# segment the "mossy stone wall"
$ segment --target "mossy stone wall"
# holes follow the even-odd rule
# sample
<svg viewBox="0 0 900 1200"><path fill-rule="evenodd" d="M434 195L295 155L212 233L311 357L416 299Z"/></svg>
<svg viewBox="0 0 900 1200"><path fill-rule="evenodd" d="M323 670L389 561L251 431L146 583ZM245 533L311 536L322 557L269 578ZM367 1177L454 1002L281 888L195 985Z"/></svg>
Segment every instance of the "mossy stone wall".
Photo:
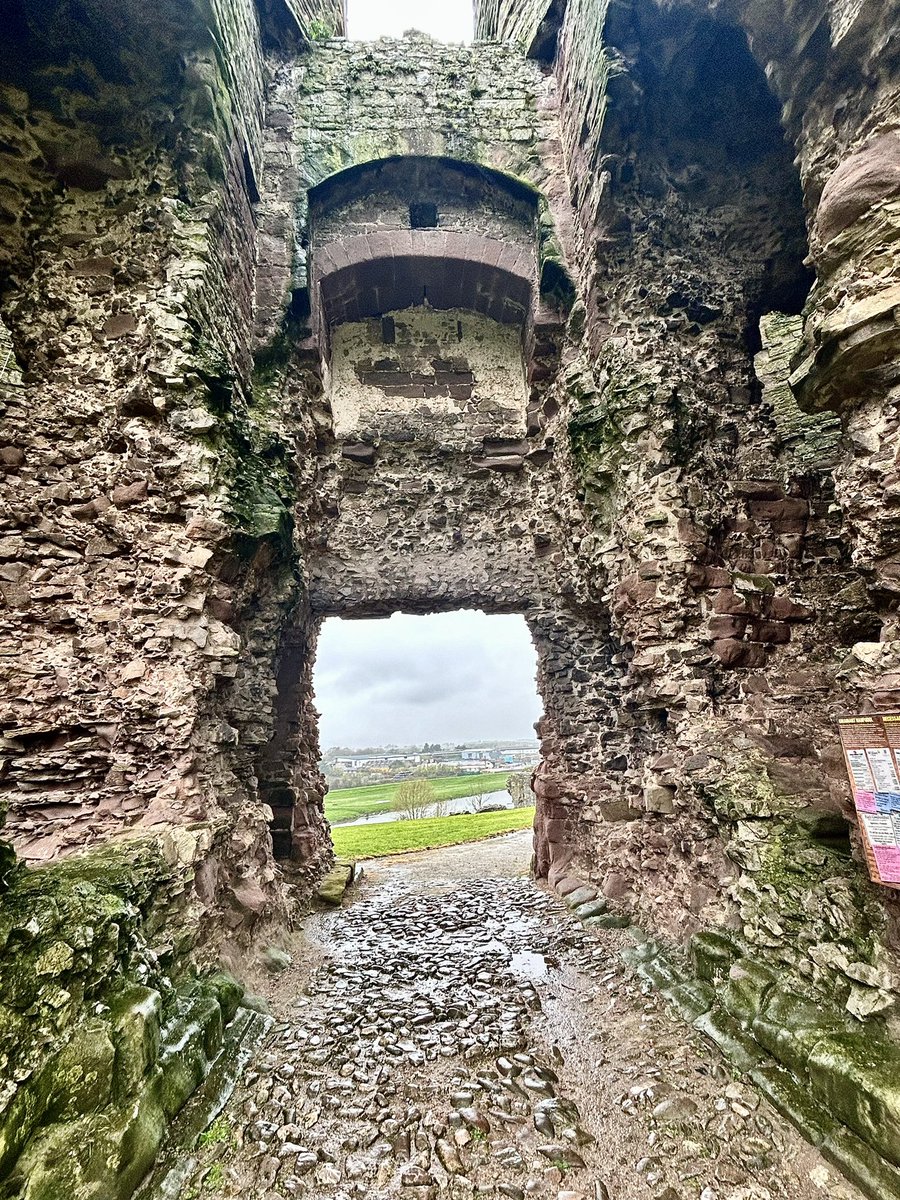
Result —
<svg viewBox="0 0 900 1200"><path fill-rule="evenodd" d="M169 1126L245 1026L240 1007L244 989L227 975L189 967L197 916L192 911L190 853L202 848L202 837L189 838L181 830L171 835L126 839L41 869L17 868L0 905L0 1181L0 1197L28 1200L127 1200L155 1161Z"/></svg>

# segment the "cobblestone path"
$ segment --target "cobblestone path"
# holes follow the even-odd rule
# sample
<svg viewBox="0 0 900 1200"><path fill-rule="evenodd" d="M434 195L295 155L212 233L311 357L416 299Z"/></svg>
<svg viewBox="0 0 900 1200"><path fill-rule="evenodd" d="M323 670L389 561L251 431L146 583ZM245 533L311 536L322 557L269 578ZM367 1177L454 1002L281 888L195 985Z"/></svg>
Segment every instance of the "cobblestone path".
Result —
<svg viewBox="0 0 900 1200"><path fill-rule="evenodd" d="M615 930L589 931L521 872L528 835L515 835L489 844L426 854L380 866L345 909L309 919L307 950L319 963L303 977L299 965L278 978L272 1002L278 1021L228 1106L203 1139L190 1164L180 1197L335 1200L439 1200L480 1196L566 1200L858 1200L859 1195L743 1082L733 1079L695 1033L648 997L617 955L628 936Z"/></svg>

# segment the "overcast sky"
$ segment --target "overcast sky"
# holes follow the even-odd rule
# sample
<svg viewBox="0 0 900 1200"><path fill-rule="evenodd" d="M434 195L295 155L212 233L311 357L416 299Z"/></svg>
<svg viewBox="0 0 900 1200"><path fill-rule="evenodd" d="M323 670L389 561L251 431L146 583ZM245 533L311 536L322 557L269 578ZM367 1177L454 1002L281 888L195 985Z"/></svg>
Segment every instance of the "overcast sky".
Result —
<svg viewBox="0 0 900 1200"><path fill-rule="evenodd" d="M399 37L412 27L436 39L445 42L470 42L473 35L473 0L347 0L347 37L356 40L374 40L382 36Z"/></svg>
<svg viewBox="0 0 900 1200"><path fill-rule="evenodd" d="M321 713L320 738L323 751L334 745L356 746L453 741L534 738L533 724L542 712L535 685L536 656L524 618L460 611L423 617L400 614L381 620L327 620L320 635L314 676L316 704Z"/></svg>

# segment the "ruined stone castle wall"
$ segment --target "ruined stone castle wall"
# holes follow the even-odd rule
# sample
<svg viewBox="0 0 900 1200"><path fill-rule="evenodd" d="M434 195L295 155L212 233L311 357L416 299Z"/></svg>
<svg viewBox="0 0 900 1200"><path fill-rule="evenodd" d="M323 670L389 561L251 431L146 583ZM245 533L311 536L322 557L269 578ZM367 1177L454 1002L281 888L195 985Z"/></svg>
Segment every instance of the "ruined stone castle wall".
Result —
<svg viewBox="0 0 900 1200"><path fill-rule="evenodd" d="M18 1048L34 1002L54 1056L63 1054L96 1000L143 977L175 1042L184 995L203 1009L204 1042L174 1098L160 1094L158 1057L99 1107L152 1112L151 1158L167 1120L209 1067L234 998L179 991L190 946L239 935L303 897L329 857L312 683L315 638L322 617L473 607L524 614L537 646L543 717L534 861L540 877L588 876L650 932L640 967L788 1108L809 1090L840 1125L830 1153L876 1193L897 1162L889 1035L897 1022L896 903L864 877L832 722L837 713L900 700L896 621L897 68L897 20L885 4L634 3L483 4L477 26L493 43L444 48L420 37L362 45L340 40L339 7L217 0L213 7L126 5L112 22L88 5L77 22L55 7L42 27L15 24L3 64L0 288L0 594L4 829L22 857L51 864L37 877L0 858L0 886L27 905L35 886L64 899L33 935L52 982L39 996L16 990L0 1048L24 1080L18 1096L49 1095ZM128 926L111 959L77 941L79 875L53 874L61 857L122 839L111 883L101 862L98 903ZM54 1125L42 1108L22 1140L0 1141L0 1152L39 1173L53 1159ZM3 983L28 928L16 916L1 928ZM186 930L169 949L151 917L153 897ZM125 1052L122 1030L106 1021L99 1040L107 1057ZM54 1025L51 985L75 996ZM22 1123L4 1092L0 1136ZM885 1070L876 1078L862 1049L877 1042ZM110 1148L107 1178L131 1186ZM118 837L138 827L157 848Z"/></svg>
<svg viewBox="0 0 900 1200"><path fill-rule="evenodd" d="M257 760L276 723L272 662L280 639L280 613L295 593L289 523L261 459L251 402L249 339L254 253L252 157L262 118L262 56L257 12L250 3L220 6L213 27L190 6L122 7L114 23L87 5L76 19L42 10L40 28L12 28L4 45L3 133L5 236L3 240L2 479L0 486L3 785L0 813L20 861L10 862L4 841L0 877L0 1075L0 1174L25 1194L130 1195L153 1160L168 1125L210 1070L216 1070L257 1018L235 1011L242 990L232 982L195 978L216 945L284 906L274 886L268 811L257 798ZM322 821L308 859L311 877L325 853Z"/></svg>
<svg viewBox="0 0 900 1200"><path fill-rule="evenodd" d="M701 4L692 12L646 5L604 16L599 5L569 5L558 35L562 139L577 213L574 262L586 307L583 373L572 372L559 396L584 522L590 530L570 560L579 596L596 589L610 611L613 656L623 667L612 727L597 730L602 752L584 775L550 779L551 798L576 825L583 870L658 929L679 938L704 925L719 932L700 935L691 968L711 990L688 999L686 978L646 952L643 970L730 1053L750 1065L762 1048L802 1082L794 1096L856 1094L839 1107L853 1134L839 1133L830 1153L876 1194L892 1185L885 1126L867 1107L888 1077L867 1073L861 1098L855 1073L863 1042L892 1026L898 985L894 896L870 885L856 836L834 720L839 713L895 704L890 587L873 586L871 527L857 542L857 510L891 523L872 490L876 473L892 470L892 320L891 233L896 181L888 165L896 100L895 29L887 12L827 14L797 5L775 30L751 4L733 8L784 107L774 106L736 28L711 25ZM831 236L829 187L852 235L830 256L818 232ZM806 277L801 183L817 280ZM799 154L800 175L777 137L779 116ZM815 1008L786 1017L797 994L815 997ZM849 157L821 193L822 166ZM758 106L743 135L732 86L745 113ZM727 79L703 66L711 46ZM704 963L702 945L724 956L719 967ZM829 1039L841 1026L850 1038L841 1049ZM852 378L855 400L836 398Z"/></svg>
<svg viewBox="0 0 900 1200"><path fill-rule="evenodd" d="M660 15L649 5L627 25L611 20L588 49L579 35L592 28L571 8L559 37L563 138L577 196L592 383L579 380L568 433L594 527L614 530L597 562L614 617L612 630L628 663L621 710L605 756L635 824L593 826L588 856L599 853L609 892L623 890L650 913L663 894L667 921L687 932L697 919L739 928L750 942L859 1006L879 1002L851 977L836 982L831 944L879 935L868 951L880 962L891 962L891 904L875 919L856 865L842 868L823 845L837 828L847 795L832 717L855 702L840 696L847 648L877 624L859 572L846 517L835 504L835 466L845 452L835 420L803 416L787 383L791 353L783 345L790 318L762 322L767 348L757 361L765 392L752 365L761 311L800 308L805 296L799 185L776 138L764 149L765 84L745 65L744 107L759 95L751 151L713 75L703 79L703 58L712 43L733 76L741 42L687 13ZM776 858L786 853L829 873L848 879L842 901L809 927L807 876L792 887L768 852L778 843ZM699 113L684 111L692 99L716 120L729 120L732 150L742 163L718 160ZM654 37L665 38L675 76L689 64L678 84L655 73ZM661 98L655 129L631 105L628 94L636 81L644 114ZM786 930L788 915L808 927L802 952ZM602 129L582 117L591 104L606 113ZM807 324L815 322L821 279L807 305ZM640 45L650 54L649 75L642 75ZM734 803L741 791L757 799Z"/></svg>

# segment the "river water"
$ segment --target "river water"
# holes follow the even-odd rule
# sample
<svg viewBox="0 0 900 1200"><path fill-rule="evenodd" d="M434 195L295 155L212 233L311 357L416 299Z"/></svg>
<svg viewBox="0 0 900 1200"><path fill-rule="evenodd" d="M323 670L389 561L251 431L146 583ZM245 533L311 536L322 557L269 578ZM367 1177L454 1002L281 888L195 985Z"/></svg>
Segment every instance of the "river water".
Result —
<svg viewBox="0 0 900 1200"><path fill-rule="evenodd" d="M437 802L426 806L423 816L433 816L452 815L474 811L473 804L474 797L469 796ZM366 815L347 821L333 823L335 827L342 827L391 822L403 819L402 813L391 811L381 813ZM512 808L512 800L506 789L483 793L482 804L489 806L499 805L505 808Z"/></svg>

